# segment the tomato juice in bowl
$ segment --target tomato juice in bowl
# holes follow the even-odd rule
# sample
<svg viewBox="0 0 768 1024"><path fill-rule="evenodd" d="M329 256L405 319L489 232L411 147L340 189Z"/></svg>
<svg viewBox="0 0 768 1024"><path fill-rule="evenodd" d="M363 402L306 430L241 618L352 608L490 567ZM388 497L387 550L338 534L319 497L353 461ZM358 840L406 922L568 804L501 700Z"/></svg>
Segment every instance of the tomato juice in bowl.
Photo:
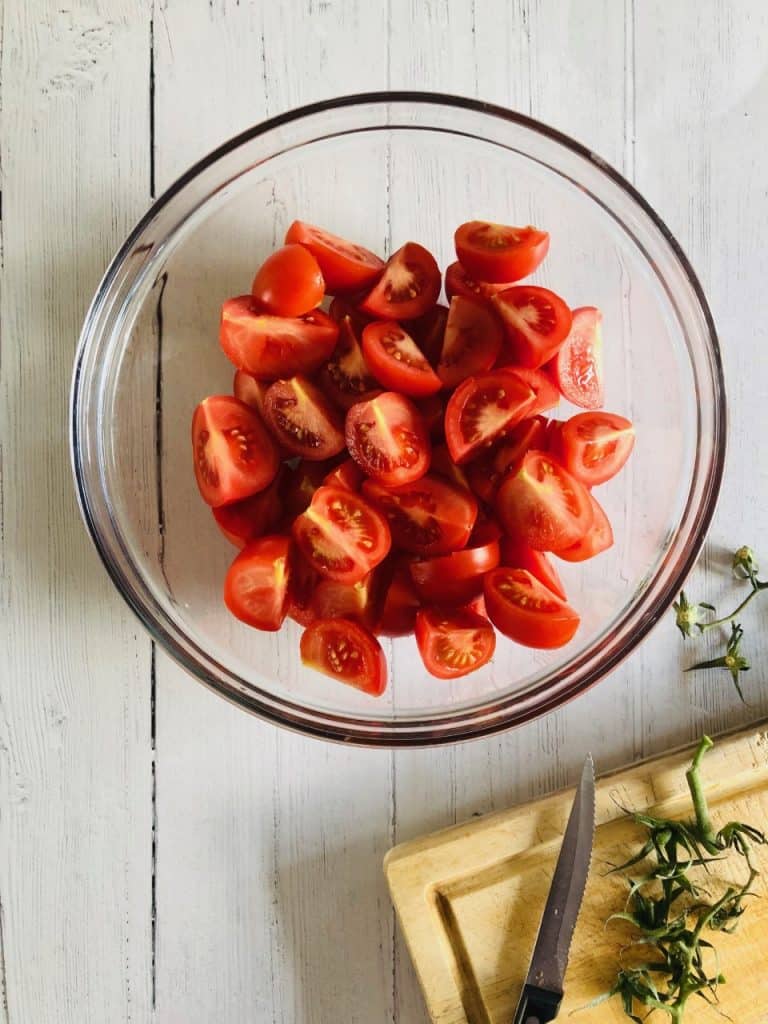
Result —
<svg viewBox="0 0 768 1024"><path fill-rule="evenodd" d="M79 496L88 527L118 588L163 647L194 676L240 706L284 725L327 738L382 745L445 742L499 730L541 714L583 691L623 657L665 610L699 549L716 500L724 452L725 418L722 376L715 332L696 278L667 230L632 188L590 153L542 125L474 101L427 95L383 94L324 103L259 125L206 158L158 200L116 257L90 309L79 348L73 390L73 456ZM300 664L298 623L262 635L230 617L220 587L234 554L198 497L189 457L189 420L202 395L232 392L232 374L216 344L222 299L248 289L252 276L296 218L332 229L387 257L411 237L431 250L443 268L455 261L451 231L471 219L558 226L534 286L557 290L573 308L592 305L603 311L604 407L630 418L636 429L636 448L621 477L606 488L605 512L614 526L616 543L591 563L557 564L571 603L587 611L577 637L559 651L533 653L499 639L492 659L481 671L460 680L437 680L425 673L414 637L388 637L382 642L393 670L390 688L377 700L319 676Z"/></svg>

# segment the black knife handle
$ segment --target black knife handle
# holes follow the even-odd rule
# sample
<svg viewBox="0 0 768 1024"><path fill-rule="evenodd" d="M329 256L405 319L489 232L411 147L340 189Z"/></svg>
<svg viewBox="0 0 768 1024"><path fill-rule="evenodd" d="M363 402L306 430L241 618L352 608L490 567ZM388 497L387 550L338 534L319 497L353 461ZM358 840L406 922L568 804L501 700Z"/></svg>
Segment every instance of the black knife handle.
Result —
<svg viewBox="0 0 768 1024"><path fill-rule="evenodd" d="M558 1014L562 1000L562 995L551 991L542 989L530 984L525 984L517 1009L513 1024L543 1024L555 1020Z"/></svg>

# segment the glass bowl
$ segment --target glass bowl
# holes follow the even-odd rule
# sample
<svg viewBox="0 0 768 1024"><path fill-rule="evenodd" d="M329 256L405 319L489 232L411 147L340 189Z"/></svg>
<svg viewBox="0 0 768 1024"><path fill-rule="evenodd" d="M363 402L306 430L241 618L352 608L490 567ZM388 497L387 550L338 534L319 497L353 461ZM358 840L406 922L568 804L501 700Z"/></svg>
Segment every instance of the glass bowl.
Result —
<svg viewBox="0 0 768 1024"><path fill-rule="evenodd" d="M229 141L188 171L150 209L116 255L88 311L76 358L72 397L72 457L82 514L113 582L156 640L193 676L241 707L274 722L325 738L382 746L451 742L503 730L549 711L586 690L631 651L665 610L699 552L717 498L724 458L726 419L721 361L713 322L697 279L670 232L632 187L593 153L546 126L509 111L466 99L432 94L378 93L320 103L272 119ZM429 246L443 268L453 260L452 230L470 218L539 225L552 233L551 253L533 280L555 289L573 306L595 304L603 310L606 408L632 418L638 431L634 454L622 473L599 491L617 535L614 548L589 563L561 566L570 601L582 613L582 627L568 647L547 653L524 649L501 637L493 663L461 680L442 682L425 673L412 637L384 642L391 673L387 693L376 700L303 667L298 656L300 627L289 621L278 634L258 633L231 617L222 605L222 581L233 554L198 495L192 471L190 419L202 396L231 390L233 370L217 345L219 307L225 298L248 290L255 267L280 241L294 218L309 220L387 255L410 238Z"/></svg>

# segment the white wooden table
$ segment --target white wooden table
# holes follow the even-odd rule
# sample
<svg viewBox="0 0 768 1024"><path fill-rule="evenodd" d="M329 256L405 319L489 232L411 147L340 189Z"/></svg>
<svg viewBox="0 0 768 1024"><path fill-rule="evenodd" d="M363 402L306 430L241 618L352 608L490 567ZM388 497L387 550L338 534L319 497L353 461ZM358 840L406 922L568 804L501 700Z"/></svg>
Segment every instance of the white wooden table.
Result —
<svg viewBox="0 0 768 1024"><path fill-rule="evenodd" d="M382 854L397 840L566 785L590 746L604 770L768 712L766 609L750 611L747 646L755 667L745 681L751 706L741 706L726 674L681 675L682 644L668 619L634 657L583 699L515 733L450 749L392 753L340 748L277 731L239 712L194 683L154 648L102 572L76 512L67 451L66 410L71 361L82 315L110 255L151 198L211 147L253 122L308 101L361 90L415 87L474 95L541 118L587 143L631 179L667 221L700 273L722 337L731 403L731 444L720 508L692 591L715 598L728 587L724 550L746 541L762 547L767 564L768 282L768 10L762 0L474 0L288 0L6 0L2 36L2 384L0 440L3 573L0 634L0 1021L4 1024L197 1024L422 1023L421 997L396 928L381 873Z"/></svg>

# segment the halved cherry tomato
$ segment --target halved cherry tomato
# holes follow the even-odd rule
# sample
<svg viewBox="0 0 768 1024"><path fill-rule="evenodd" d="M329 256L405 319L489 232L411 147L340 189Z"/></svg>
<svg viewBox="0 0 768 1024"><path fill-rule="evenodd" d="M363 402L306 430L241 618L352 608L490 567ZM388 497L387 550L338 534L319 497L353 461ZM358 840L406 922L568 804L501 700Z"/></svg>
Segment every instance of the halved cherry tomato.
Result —
<svg viewBox="0 0 768 1024"><path fill-rule="evenodd" d="M409 569L417 592L422 600L443 605L467 603L482 591L482 576L499 564L499 541L494 539L459 551L426 559L415 559L410 562Z"/></svg>
<svg viewBox="0 0 768 1024"><path fill-rule="evenodd" d="M610 522L604 510L591 493L590 498L593 509L593 522L590 529L583 538L570 547L559 549L556 553L558 557L570 562L580 562L591 558L610 548L614 541L613 533Z"/></svg>
<svg viewBox="0 0 768 1024"><path fill-rule="evenodd" d="M488 456L481 456L470 464L467 469L467 478L474 493L483 500L489 503L493 502L502 479L515 468L529 449L542 449L547 427L544 417L536 416L525 419L510 431L503 442L489 452Z"/></svg>
<svg viewBox="0 0 768 1024"><path fill-rule="evenodd" d="M253 282L251 292L257 306L272 314L289 317L299 316L312 310L319 305L324 296L324 281L318 262L308 249L298 244L288 244L272 253L258 270Z"/></svg>
<svg viewBox="0 0 768 1024"><path fill-rule="evenodd" d="M251 295L229 298L222 306L220 330L220 343L225 354L236 367L260 379L268 380L303 373L312 374L328 359L337 343L339 326L322 310L316 309L298 318L279 317L259 312L255 307Z"/></svg>
<svg viewBox="0 0 768 1024"><path fill-rule="evenodd" d="M438 304L429 311L422 317L409 322L409 331L423 353L433 368L437 366L440 358L448 315L448 310L445 306Z"/></svg>
<svg viewBox="0 0 768 1024"><path fill-rule="evenodd" d="M458 463L466 462L507 432L526 416L535 399L534 392L518 378L503 371L470 378L458 386L451 396L446 407L445 422L446 441L452 458Z"/></svg>
<svg viewBox="0 0 768 1024"><path fill-rule="evenodd" d="M628 419L612 413L596 411L577 414L563 424L559 441L560 452L565 466L578 480L590 487L602 484L616 475L626 462L633 448L635 439L634 427Z"/></svg>
<svg viewBox="0 0 768 1024"><path fill-rule="evenodd" d="M438 440L443 437L445 404L444 398L437 393L415 401L414 404L432 440Z"/></svg>
<svg viewBox="0 0 768 1024"><path fill-rule="evenodd" d="M420 607L421 603L407 568L399 566L395 570L384 600L384 604L377 631L381 635L393 637L409 635L414 631L416 614Z"/></svg>
<svg viewBox="0 0 768 1024"><path fill-rule="evenodd" d="M591 525L593 515L589 492L549 454L533 450L524 456L516 472L507 476L500 485L496 500L496 509L503 528L537 550L553 551L573 545L584 536Z"/></svg>
<svg viewBox="0 0 768 1024"><path fill-rule="evenodd" d="M238 501L262 490L275 479L279 466L278 452L259 416L251 408L232 396L220 395L206 398L195 409L192 422L192 441L195 475L202 496L206 503L214 507Z"/></svg>
<svg viewBox="0 0 768 1024"><path fill-rule="evenodd" d="M416 615L415 632L418 648L427 671L432 675L441 679L459 678L481 667L489 661L493 655L496 641L494 629L488 619L468 609L444 609L435 607L420 610Z"/></svg>
<svg viewBox="0 0 768 1024"><path fill-rule="evenodd" d="M316 619L312 599L321 578L313 566L309 563L296 545L292 543L289 554L289 578L288 616L302 626L307 626Z"/></svg>
<svg viewBox="0 0 768 1024"><path fill-rule="evenodd" d="M311 461L323 461L344 450L343 423L338 412L330 403L321 390L304 376L297 375L286 380L278 380L269 387L265 397L265 410L267 423L284 448Z"/></svg>
<svg viewBox="0 0 768 1024"><path fill-rule="evenodd" d="M361 304L361 309L379 319L396 320L408 320L421 317L436 304L441 289L441 275L437 264L431 253L418 243L408 242L391 256L380 279Z"/></svg>
<svg viewBox="0 0 768 1024"><path fill-rule="evenodd" d="M279 522L282 512L280 493L282 474L278 473L274 480L262 491L248 498L212 509L214 518L220 530L227 540L237 547L242 548L250 541L272 530Z"/></svg>
<svg viewBox="0 0 768 1024"><path fill-rule="evenodd" d="M582 307L573 310L573 316L571 330L557 354L547 367L555 384L564 398L576 405L591 410L601 408L604 398L602 375L602 314L596 307Z"/></svg>
<svg viewBox="0 0 768 1024"><path fill-rule="evenodd" d="M529 386L536 396L528 415L535 416L551 409L559 403L560 395L549 376L540 370L507 365L503 367L497 365L497 370L503 370L516 376Z"/></svg>
<svg viewBox="0 0 768 1024"><path fill-rule="evenodd" d="M426 475L417 481L394 488L386 488L372 479L365 481L362 486L363 493L387 518L394 544L406 551L424 555L446 553L464 548L471 534L477 517L477 504L470 492L459 488L436 476Z"/></svg>
<svg viewBox="0 0 768 1024"><path fill-rule="evenodd" d="M562 646L571 640L580 623L580 617L569 605L549 590L529 572L524 569L504 567L489 573L484 579L484 592L486 605L490 619L500 632L522 645L542 649L550 649Z"/></svg>
<svg viewBox="0 0 768 1024"><path fill-rule="evenodd" d="M312 600L312 606L316 619L347 619L358 622L370 629L374 629L380 617L386 589L384 578L381 574L385 566L380 566L352 585L329 579L320 580L315 589Z"/></svg>
<svg viewBox="0 0 768 1024"><path fill-rule="evenodd" d="M530 573L549 590L562 600L567 600L563 584L554 566L545 553L535 550L514 536L504 536L500 541L500 564L505 567L524 569Z"/></svg>
<svg viewBox="0 0 768 1024"><path fill-rule="evenodd" d="M364 358L354 319L350 317L345 317L340 321L338 342L328 361L321 371L320 383L327 395L341 408L346 411L356 402L363 401L380 393L381 389L378 382L371 372Z"/></svg>
<svg viewBox="0 0 768 1024"><path fill-rule="evenodd" d="M430 471L444 477L451 483L461 489L470 490L468 479L463 469L454 462L445 443L433 446Z"/></svg>
<svg viewBox="0 0 768 1024"><path fill-rule="evenodd" d="M241 370L236 370L233 381L233 392L234 396L255 410L264 418L264 399L269 384L254 377L250 374Z"/></svg>
<svg viewBox="0 0 768 1024"><path fill-rule="evenodd" d="M360 580L387 556L391 543L390 531L386 519L359 495L342 488L323 486L316 491L308 508L295 519L292 530L295 541L307 560L322 576L344 583L354 584Z"/></svg>
<svg viewBox="0 0 768 1024"><path fill-rule="evenodd" d="M414 405L402 395L392 392L385 392L372 399L352 406L346 417L346 442L351 456L367 475L387 486L395 486L417 480L427 472L430 462L431 446L425 426Z"/></svg>
<svg viewBox="0 0 768 1024"><path fill-rule="evenodd" d="M451 301L437 373L444 386L452 388L470 376L489 371L497 359L504 337L504 332L498 317L485 301L476 297L455 296Z"/></svg>
<svg viewBox="0 0 768 1024"><path fill-rule="evenodd" d="M323 275L326 289L329 293L354 291L369 287L381 275L385 263L371 251L306 222L293 221L286 234L285 243L298 243L306 247L317 260Z"/></svg>
<svg viewBox="0 0 768 1024"><path fill-rule="evenodd" d="M224 599L228 608L238 619L260 630L271 631L279 630L286 616L290 575L289 553L290 539L284 536L265 536L252 541L240 552L230 567L225 580Z"/></svg>
<svg viewBox="0 0 768 1024"><path fill-rule="evenodd" d="M487 299L497 292L505 290L512 285L512 281L499 284L475 280L462 265L458 260L447 267L445 278L445 287L446 295L449 301L455 296L477 297Z"/></svg>
<svg viewBox="0 0 768 1024"><path fill-rule="evenodd" d="M531 274L541 263L549 250L549 234L530 226L520 228L483 221L472 221L461 225L455 232L455 245L458 259L468 272L480 280L495 283L516 281Z"/></svg>
<svg viewBox="0 0 768 1024"><path fill-rule="evenodd" d="M362 332L362 349L364 358L371 372L382 386L410 397L423 397L434 394L441 389L441 382L412 337L395 321L377 321L367 325Z"/></svg>
<svg viewBox="0 0 768 1024"><path fill-rule="evenodd" d="M547 289L535 286L515 286L493 296L492 303L504 323L512 357L521 366L533 369L540 367L555 355L570 331L572 318L571 311L561 298Z"/></svg>
<svg viewBox="0 0 768 1024"><path fill-rule="evenodd" d="M347 458L327 474L322 481L324 485L340 487L356 492L360 490L364 475L361 470L351 458Z"/></svg>
<svg viewBox="0 0 768 1024"><path fill-rule="evenodd" d="M363 691L371 696L378 697L386 690L387 668L384 653L378 641L366 628L350 620L327 619L316 621L309 625L301 637L300 651L303 664L341 682Z"/></svg>

